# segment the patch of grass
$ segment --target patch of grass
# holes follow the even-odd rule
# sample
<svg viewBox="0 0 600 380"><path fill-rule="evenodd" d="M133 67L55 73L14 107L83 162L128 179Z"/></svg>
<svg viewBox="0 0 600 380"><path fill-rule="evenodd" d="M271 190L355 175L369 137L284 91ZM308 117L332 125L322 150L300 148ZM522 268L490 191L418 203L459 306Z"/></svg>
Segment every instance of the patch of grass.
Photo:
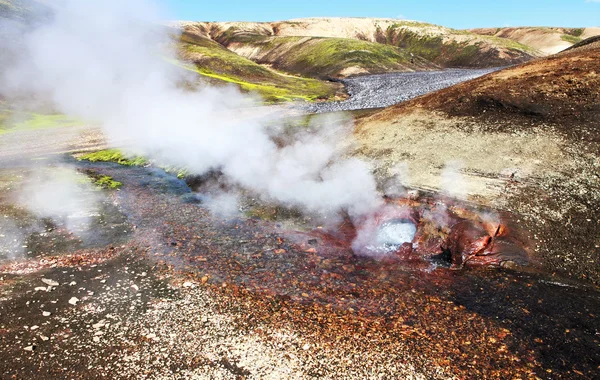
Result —
<svg viewBox="0 0 600 380"><path fill-rule="evenodd" d="M62 114L50 114L28 113L20 114L13 110L5 106L0 109L0 134L16 131L35 130L49 128L68 127L82 125L81 121Z"/></svg>
<svg viewBox="0 0 600 380"><path fill-rule="evenodd" d="M268 102L277 102L295 100L313 101L319 99L330 99L336 96L336 86L330 83L320 81L310 78L302 78L283 74L258 64L248 59L236 54L213 41L201 37L184 34L178 46L180 59L187 63L177 62L171 62L184 68L195 72L203 76L217 81L234 84L244 91L258 93Z"/></svg>
<svg viewBox="0 0 600 380"><path fill-rule="evenodd" d="M99 187L114 190L118 189L123 185L121 182L115 181L112 177L104 175L97 178L94 178L94 184Z"/></svg>
<svg viewBox="0 0 600 380"><path fill-rule="evenodd" d="M83 155L77 158L80 160L84 160L92 162L113 162L117 163L121 165L130 166L144 166L148 164L148 162L146 158L138 156L131 157L127 156L117 149L108 149Z"/></svg>
<svg viewBox="0 0 600 380"><path fill-rule="evenodd" d="M575 44L580 42L583 40L579 37L567 34L563 34L562 36L561 34L561 39L572 44Z"/></svg>

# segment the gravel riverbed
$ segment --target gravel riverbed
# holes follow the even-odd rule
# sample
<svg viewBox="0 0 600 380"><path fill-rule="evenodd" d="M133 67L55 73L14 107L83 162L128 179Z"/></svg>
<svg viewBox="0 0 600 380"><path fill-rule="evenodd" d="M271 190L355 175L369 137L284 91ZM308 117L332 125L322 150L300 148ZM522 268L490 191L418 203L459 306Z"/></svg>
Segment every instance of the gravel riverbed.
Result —
<svg viewBox="0 0 600 380"><path fill-rule="evenodd" d="M347 79L340 81L345 85L350 96L347 100L336 102L313 103L302 107L302 109L312 113L322 113L387 107L395 104L469 80L482 76L497 70L498 69L450 69L452 70L421 72L395 73L361 76Z"/></svg>

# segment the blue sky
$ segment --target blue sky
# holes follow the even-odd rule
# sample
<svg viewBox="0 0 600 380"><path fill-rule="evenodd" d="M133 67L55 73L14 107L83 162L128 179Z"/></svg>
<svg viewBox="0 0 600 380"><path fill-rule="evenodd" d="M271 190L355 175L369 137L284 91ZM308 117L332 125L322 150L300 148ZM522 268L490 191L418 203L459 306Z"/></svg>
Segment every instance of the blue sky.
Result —
<svg viewBox="0 0 600 380"><path fill-rule="evenodd" d="M292 0L223 0L156 0L164 7L170 19L201 21L271 21L305 17L371 17L404 18L433 23L456 28L517 26L600 26L600 0L505 0L487 1L465 0L461 1L441 0L394 1L390 0Z"/></svg>

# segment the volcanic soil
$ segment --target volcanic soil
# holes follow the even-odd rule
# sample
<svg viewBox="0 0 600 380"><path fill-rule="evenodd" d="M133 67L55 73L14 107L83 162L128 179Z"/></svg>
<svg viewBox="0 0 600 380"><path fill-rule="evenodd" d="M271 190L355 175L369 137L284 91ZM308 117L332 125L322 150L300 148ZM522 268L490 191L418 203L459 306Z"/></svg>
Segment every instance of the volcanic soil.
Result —
<svg viewBox="0 0 600 380"><path fill-rule="evenodd" d="M384 178L396 164L406 162L411 172L405 181L412 187L436 190L441 189L440 176L444 167L450 162L461 168L460 175L468 200L515 213L536 242L536 253L546 269L600 284L600 222L596 216L600 207L600 131L599 127L600 115L600 50L592 43L560 54L496 72L474 80L391 107L362 120L355 133L361 142L360 154L377 160L379 174Z"/></svg>

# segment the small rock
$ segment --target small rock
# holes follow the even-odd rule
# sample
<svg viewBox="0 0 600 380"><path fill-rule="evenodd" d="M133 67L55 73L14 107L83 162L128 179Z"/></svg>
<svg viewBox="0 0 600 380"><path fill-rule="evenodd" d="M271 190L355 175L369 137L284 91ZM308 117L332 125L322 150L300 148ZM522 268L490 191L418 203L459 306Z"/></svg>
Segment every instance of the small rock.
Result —
<svg viewBox="0 0 600 380"><path fill-rule="evenodd" d="M207 323L208 322L208 318L207 316L203 316L201 319L202 324L203 323Z"/></svg>
<svg viewBox="0 0 600 380"><path fill-rule="evenodd" d="M31 326L30 330L32 330L32 331L37 329L40 327L36 325L33 326Z"/></svg>
<svg viewBox="0 0 600 380"><path fill-rule="evenodd" d="M76 305L79 301L80 300L76 297L73 297L67 302L72 305Z"/></svg>
<svg viewBox="0 0 600 380"><path fill-rule="evenodd" d="M49 337L42 335L40 335L40 339L43 341L48 341L49 339Z"/></svg>
<svg viewBox="0 0 600 380"><path fill-rule="evenodd" d="M33 346L28 346L24 348L25 351L29 351L31 352L36 348Z"/></svg>
<svg viewBox="0 0 600 380"><path fill-rule="evenodd" d="M308 344L306 344L301 348L304 350L308 350L310 348L310 344L306 343Z"/></svg>
<svg viewBox="0 0 600 380"><path fill-rule="evenodd" d="M77 282L73 281L69 283L70 286L74 286L77 284L75 283Z"/></svg>
<svg viewBox="0 0 600 380"><path fill-rule="evenodd" d="M49 289L45 287L37 287L33 290L38 291L46 291Z"/></svg>
<svg viewBox="0 0 600 380"><path fill-rule="evenodd" d="M131 285L131 288L135 290L136 292L139 291L139 287L135 284Z"/></svg>
<svg viewBox="0 0 600 380"><path fill-rule="evenodd" d="M183 285L183 287L188 288L192 286L193 284L190 282L184 282Z"/></svg>
<svg viewBox="0 0 600 380"><path fill-rule="evenodd" d="M47 285L56 287L60 285L59 283L50 279L47 279L43 278L42 281L43 282Z"/></svg>
<svg viewBox="0 0 600 380"><path fill-rule="evenodd" d="M150 339L154 339L156 338L156 334L152 333L145 336L147 337L145 338Z"/></svg>
<svg viewBox="0 0 600 380"><path fill-rule="evenodd" d="M99 329L105 326L105 320L102 320L97 323L92 325L93 328L95 329Z"/></svg>
<svg viewBox="0 0 600 380"><path fill-rule="evenodd" d="M51 312L45 311L43 311L42 314L44 317L47 317L51 315Z"/></svg>
<svg viewBox="0 0 600 380"><path fill-rule="evenodd" d="M98 343L100 341L100 337L98 336L94 336L93 339L94 342Z"/></svg>

